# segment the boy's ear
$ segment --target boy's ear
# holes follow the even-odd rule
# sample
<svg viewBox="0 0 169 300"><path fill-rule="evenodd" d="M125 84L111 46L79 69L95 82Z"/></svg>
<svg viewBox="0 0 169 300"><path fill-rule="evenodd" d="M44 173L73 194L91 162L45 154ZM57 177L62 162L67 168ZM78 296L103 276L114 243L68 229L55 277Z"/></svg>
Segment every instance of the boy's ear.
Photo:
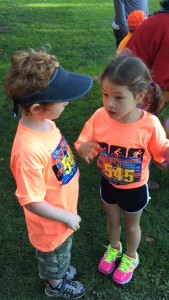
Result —
<svg viewBox="0 0 169 300"><path fill-rule="evenodd" d="M41 109L40 104L36 103L34 104L32 104L29 109L30 112L35 115L39 114L40 110Z"/></svg>
<svg viewBox="0 0 169 300"><path fill-rule="evenodd" d="M137 95L136 99L138 103L141 103L147 92L145 91L147 90L145 90L141 92Z"/></svg>

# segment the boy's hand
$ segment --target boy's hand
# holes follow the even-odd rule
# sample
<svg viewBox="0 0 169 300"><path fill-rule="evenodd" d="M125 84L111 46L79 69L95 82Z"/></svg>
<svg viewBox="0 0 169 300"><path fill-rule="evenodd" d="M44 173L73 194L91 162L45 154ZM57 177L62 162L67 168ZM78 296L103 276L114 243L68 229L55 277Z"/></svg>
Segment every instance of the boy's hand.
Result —
<svg viewBox="0 0 169 300"><path fill-rule="evenodd" d="M84 159L87 163L91 163L89 162L100 152L100 148L99 143L94 139L92 139L88 141L81 144L78 150L78 153L80 157Z"/></svg>
<svg viewBox="0 0 169 300"><path fill-rule="evenodd" d="M66 224L66 225L74 231L76 231L81 228L80 227L79 223L81 222L81 219L79 215L73 213L69 213L68 215L68 219L67 217L68 221L64 223Z"/></svg>

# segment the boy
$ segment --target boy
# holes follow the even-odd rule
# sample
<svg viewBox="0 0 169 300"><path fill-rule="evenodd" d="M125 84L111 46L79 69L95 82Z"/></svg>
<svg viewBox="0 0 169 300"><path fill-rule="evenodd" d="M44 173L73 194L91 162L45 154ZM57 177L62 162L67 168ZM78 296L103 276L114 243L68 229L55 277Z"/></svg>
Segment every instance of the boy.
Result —
<svg viewBox="0 0 169 300"><path fill-rule="evenodd" d="M85 294L86 290L82 283L78 281L72 281L77 274L77 270L73 267L69 265L71 256L70 252L72 243L72 233L80 228L81 219L77 212L78 190L78 184L79 172L74 157L68 144L52 120L58 118L70 101L86 94L91 88L92 84L92 80L89 76L72 73L65 71L59 64L55 57L46 53L45 51L35 51L31 48L26 51L19 51L14 54L12 58L11 67L5 85L5 92L14 102L14 113L17 113L18 105L21 109L22 113L14 141L11 154L11 169L17 185L16 191L16 195L24 211L29 238L31 243L35 247L40 278L49 280L44 291L48 296L75 299L79 298Z"/></svg>

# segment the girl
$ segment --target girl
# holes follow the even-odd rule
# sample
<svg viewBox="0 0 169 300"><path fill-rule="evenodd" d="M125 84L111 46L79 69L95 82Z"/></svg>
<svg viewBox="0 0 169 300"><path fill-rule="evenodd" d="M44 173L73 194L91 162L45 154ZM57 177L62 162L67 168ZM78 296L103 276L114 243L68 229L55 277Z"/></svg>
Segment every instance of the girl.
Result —
<svg viewBox="0 0 169 300"><path fill-rule="evenodd" d="M139 265L139 257L137 251L141 239L140 220L144 208L147 206L149 198L147 184L149 173L148 167L152 157L156 161L160 163L169 159L169 141L166 136L161 124L157 117L137 107L142 100L148 87L152 81L149 71L145 64L139 59L134 57L120 56L113 59L100 77L102 87L103 99L103 107L97 110L86 123L75 145L79 155L88 163L99 153L97 164L101 173L101 185L100 192L104 209L107 215L107 229L110 242L104 255L101 259L99 265L99 271L104 274L109 274L113 272L112 279L119 284L124 284L129 282L133 275L134 269ZM120 241L122 214L123 212L127 236L127 249L126 253L122 255L122 245ZM121 262L114 272L115 261L122 256ZM156 84L155 91L159 95L159 88Z"/></svg>

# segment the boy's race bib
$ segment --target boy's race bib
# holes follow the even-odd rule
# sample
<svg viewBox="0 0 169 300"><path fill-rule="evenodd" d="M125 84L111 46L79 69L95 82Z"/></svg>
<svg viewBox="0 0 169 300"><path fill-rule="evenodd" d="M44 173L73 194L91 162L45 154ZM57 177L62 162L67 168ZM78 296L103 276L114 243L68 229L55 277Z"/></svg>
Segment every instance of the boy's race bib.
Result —
<svg viewBox="0 0 169 300"><path fill-rule="evenodd" d="M57 178L57 180L61 182L61 185L65 185L66 184L73 178L76 173L78 169L74 156L70 148L70 147L64 137L62 137L60 142L59 144L53 152L52 155L53 158L55 163L53 167L52 168Z"/></svg>

